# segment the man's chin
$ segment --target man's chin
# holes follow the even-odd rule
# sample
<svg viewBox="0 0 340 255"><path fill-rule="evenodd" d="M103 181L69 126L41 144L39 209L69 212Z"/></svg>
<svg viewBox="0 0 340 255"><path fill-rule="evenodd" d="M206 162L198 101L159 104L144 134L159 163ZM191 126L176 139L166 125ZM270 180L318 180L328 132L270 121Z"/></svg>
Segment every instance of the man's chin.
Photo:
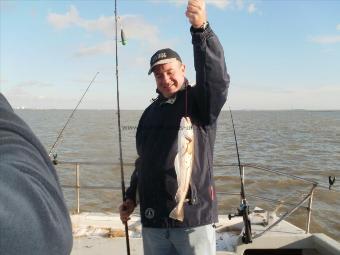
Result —
<svg viewBox="0 0 340 255"><path fill-rule="evenodd" d="M173 90L169 91L165 91L162 93L164 97L169 98L175 95L176 91L171 91Z"/></svg>

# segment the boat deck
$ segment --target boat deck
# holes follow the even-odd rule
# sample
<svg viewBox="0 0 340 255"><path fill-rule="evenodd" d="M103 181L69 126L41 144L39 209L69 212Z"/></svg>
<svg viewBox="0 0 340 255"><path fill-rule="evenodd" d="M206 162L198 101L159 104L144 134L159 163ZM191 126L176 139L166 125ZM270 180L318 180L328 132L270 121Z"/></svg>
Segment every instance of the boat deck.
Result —
<svg viewBox="0 0 340 255"><path fill-rule="evenodd" d="M220 222L216 225L216 246L218 255L231 255L252 254L250 250L265 249L286 249L291 251L295 248L298 253L286 253L289 254L322 254L333 255L340 254L340 245L332 239L322 234L312 235L286 221L282 221L263 235L255 239L249 244L242 244L239 237L243 227L242 217L236 217L229 220L227 215L219 215ZM121 222L118 214L106 213L80 213L82 214L71 215L73 227L74 242L73 246L72 255L87 255L126 254L126 242L124 230L124 226ZM132 255L143 255L143 246L141 236L141 226L139 217L134 214L129 222L130 250ZM252 224L252 232L254 236L268 228L268 224L274 222L278 219L276 215L270 214L262 210L257 210L261 213L252 213L250 217ZM275 254L262 252L261 254Z"/></svg>

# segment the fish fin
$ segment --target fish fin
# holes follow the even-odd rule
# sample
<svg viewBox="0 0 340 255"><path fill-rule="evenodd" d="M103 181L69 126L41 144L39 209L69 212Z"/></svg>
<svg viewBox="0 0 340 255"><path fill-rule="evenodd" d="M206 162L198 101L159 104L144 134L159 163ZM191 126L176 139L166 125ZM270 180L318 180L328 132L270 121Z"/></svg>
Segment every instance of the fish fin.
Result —
<svg viewBox="0 0 340 255"><path fill-rule="evenodd" d="M169 216L170 218L183 222L184 216L184 211L183 206L179 211L178 206L177 206L170 212Z"/></svg>
<svg viewBox="0 0 340 255"><path fill-rule="evenodd" d="M180 201L180 193L178 190L175 196L175 199L177 203Z"/></svg>

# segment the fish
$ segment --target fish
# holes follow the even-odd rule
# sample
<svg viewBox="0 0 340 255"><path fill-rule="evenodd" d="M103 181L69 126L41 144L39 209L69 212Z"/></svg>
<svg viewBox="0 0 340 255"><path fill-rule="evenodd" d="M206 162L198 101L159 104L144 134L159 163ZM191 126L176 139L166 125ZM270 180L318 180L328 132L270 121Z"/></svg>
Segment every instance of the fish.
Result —
<svg viewBox="0 0 340 255"><path fill-rule="evenodd" d="M178 150L174 161L175 171L176 171L178 187L175 198L177 204L174 209L170 212L169 217L182 222L184 219L184 203L188 201L186 198L191 180L191 176L193 167L194 151L194 132L191 121L189 117L183 117L182 116L178 133Z"/></svg>

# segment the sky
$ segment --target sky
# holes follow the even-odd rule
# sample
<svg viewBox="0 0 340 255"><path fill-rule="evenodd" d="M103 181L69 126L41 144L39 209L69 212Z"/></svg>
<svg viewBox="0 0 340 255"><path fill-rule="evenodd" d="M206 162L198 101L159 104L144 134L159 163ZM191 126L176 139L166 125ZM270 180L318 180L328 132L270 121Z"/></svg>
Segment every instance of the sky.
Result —
<svg viewBox="0 0 340 255"><path fill-rule="evenodd" d="M317 110L340 109L340 1L334 0L264 0L260 1L246 0L206 0L209 23L219 38L224 49L226 62L231 79L228 100L231 109L260 110L302 109ZM73 109L98 71L98 74L80 106L84 109L111 109L117 107L116 88L114 16L114 0L56 1L0 0L0 90L8 99L14 108L53 109ZM123 28L127 38L127 45L118 45L118 60L120 105L121 109L145 109L156 96L156 87L153 75L147 76L150 56L160 48L169 47L177 50L186 66L186 75L191 83L195 84L195 74L193 64L193 53L189 29L190 25L185 15L187 0L118 0L119 27Z"/></svg>

